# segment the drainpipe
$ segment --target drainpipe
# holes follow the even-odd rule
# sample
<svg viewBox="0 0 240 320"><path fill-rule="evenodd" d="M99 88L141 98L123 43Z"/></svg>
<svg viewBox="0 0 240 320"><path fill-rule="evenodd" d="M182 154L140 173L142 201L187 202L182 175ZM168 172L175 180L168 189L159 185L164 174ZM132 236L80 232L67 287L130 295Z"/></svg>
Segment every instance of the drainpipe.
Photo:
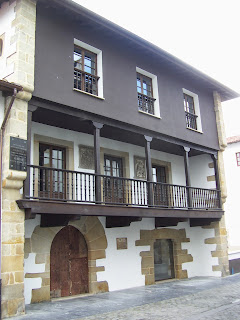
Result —
<svg viewBox="0 0 240 320"><path fill-rule="evenodd" d="M3 143L5 128L11 109L17 94L18 90L15 88L14 87L14 92L12 96L11 100L8 107L3 120L0 131L0 320L1 318L1 301L2 303L1 294L2 283L1 270L1 247L2 243L1 240L2 220L2 166L2 159L3 153L2 151L3 147Z"/></svg>

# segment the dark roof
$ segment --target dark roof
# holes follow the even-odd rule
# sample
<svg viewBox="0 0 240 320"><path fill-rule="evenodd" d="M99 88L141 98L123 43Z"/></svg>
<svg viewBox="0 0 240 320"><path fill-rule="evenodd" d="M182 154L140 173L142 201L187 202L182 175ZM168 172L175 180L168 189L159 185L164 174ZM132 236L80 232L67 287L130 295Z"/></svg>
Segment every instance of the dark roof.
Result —
<svg viewBox="0 0 240 320"><path fill-rule="evenodd" d="M119 34L132 42L134 42L157 55L167 64L172 67L176 69L182 74L188 75L193 77L199 81L204 83L207 87L213 91L217 91L221 94L222 101L224 101L240 97L240 94L231 89L186 63L172 55L155 45L147 41L131 32L108 20L95 13L76 3L71 0L51 0L51 2L44 0L38 0L44 2L49 6L61 7L68 11L73 12L86 18L93 21L101 26Z"/></svg>
<svg viewBox="0 0 240 320"><path fill-rule="evenodd" d="M233 136L228 138L227 139L227 144L231 144L235 143L240 142L240 136Z"/></svg>

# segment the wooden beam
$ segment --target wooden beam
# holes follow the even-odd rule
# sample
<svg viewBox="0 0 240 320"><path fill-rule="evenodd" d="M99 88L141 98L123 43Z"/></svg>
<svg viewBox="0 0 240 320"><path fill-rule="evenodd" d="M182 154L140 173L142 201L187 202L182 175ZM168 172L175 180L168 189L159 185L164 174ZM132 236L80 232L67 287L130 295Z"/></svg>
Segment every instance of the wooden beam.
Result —
<svg viewBox="0 0 240 320"><path fill-rule="evenodd" d="M95 174L99 175L101 174L100 161L100 130L103 126L103 124L97 122L93 122L94 130L94 156L95 170ZM95 192L96 202L101 202L101 178L98 176L96 176L95 179Z"/></svg>
<svg viewBox="0 0 240 320"><path fill-rule="evenodd" d="M120 206L92 204L88 204L70 203L58 201L46 201L30 200L22 199L16 201L20 209L30 209L32 214L54 214L52 215L61 214L77 215L86 216L114 216L137 217L160 217L183 218L221 218L224 212L221 210L189 210L168 208L138 207L124 206Z"/></svg>
<svg viewBox="0 0 240 320"><path fill-rule="evenodd" d="M68 225L68 224L70 220L79 220L81 216L77 215L57 214L56 215L48 214L42 214L41 217L40 227L49 227L64 226Z"/></svg>
<svg viewBox="0 0 240 320"><path fill-rule="evenodd" d="M140 221L143 219L139 217L126 217L118 216L120 217L107 216L106 219L106 228L123 227L130 226L131 222Z"/></svg>
<svg viewBox="0 0 240 320"><path fill-rule="evenodd" d="M163 218L155 218L155 228L161 227L176 226L177 226L179 222L183 222L188 220L187 219L177 218L167 218L161 217Z"/></svg>
<svg viewBox="0 0 240 320"><path fill-rule="evenodd" d="M151 151L150 146L152 139L153 138L145 135L144 137L145 139L145 150L146 162L147 176L147 180L148 182L152 182L153 181L152 170L151 155ZM153 205L153 187L152 183L148 183L147 185L148 191L148 205Z"/></svg>
<svg viewBox="0 0 240 320"><path fill-rule="evenodd" d="M211 224L211 222L215 222L220 220L220 218L197 218L195 219L190 219L190 227L206 226Z"/></svg>

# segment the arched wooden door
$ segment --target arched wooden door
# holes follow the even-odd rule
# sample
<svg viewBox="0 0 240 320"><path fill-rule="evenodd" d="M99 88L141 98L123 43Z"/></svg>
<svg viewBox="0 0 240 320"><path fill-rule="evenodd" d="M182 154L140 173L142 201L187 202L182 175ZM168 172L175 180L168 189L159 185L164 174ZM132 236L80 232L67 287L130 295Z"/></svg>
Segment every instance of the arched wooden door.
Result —
<svg viewBox="0 0 240 320"><path fill-rule="evenodd" d="M61 297L75 295L83 293L88 293L88 253L86 241L81 233L75 228L71 226L66 226L57 233L52 243L50 255L50 290L51 298Z"/></svg>

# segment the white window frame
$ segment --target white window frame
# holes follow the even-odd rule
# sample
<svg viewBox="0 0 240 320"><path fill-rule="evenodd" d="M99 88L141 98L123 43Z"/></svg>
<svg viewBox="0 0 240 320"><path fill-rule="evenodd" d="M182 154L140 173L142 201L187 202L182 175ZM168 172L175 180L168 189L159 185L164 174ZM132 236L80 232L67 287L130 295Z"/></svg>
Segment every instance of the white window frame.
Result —
<svg viewBox="0 0 240 320"><path fill-rule="evenodd" d="M187 128L187 129L199 132L200 133L202 133L202 127L200 111L199 99L198 95L184 88L182 88L183 93L184 93L192 97L194 101L195 114L197 117L196 121L197 125L197 130L195 130L191 128Z"/></svg>
<svg viewBox="0 0 240 320"><path fill-rule="evenodd" d="M102 58L102 52L101 50L90 45L75 38L74 39L74 45L78 46L91 52L95 53L97 56L97 75L99 78L97 83L98 89L98 96L95 96L104 99L103 92L103 77ZM85 93L94 96L96 95L94 95L89 93ZM74 89L74 90L79 91L78 89Z"/></svg>
<svg viewBox="0 0 240 320"><path fill-rule="evenodd" d="M139 110L139 112L146 114L150 116L157 117L157 118L161 118L160 115L160 107L159 100L158 85L157 76L153 74L138 67L136 67L136 72L150 78L152 81L153 98L156 99L154 103L154 114L150 114L146 112L142 111Z"/></svg>

